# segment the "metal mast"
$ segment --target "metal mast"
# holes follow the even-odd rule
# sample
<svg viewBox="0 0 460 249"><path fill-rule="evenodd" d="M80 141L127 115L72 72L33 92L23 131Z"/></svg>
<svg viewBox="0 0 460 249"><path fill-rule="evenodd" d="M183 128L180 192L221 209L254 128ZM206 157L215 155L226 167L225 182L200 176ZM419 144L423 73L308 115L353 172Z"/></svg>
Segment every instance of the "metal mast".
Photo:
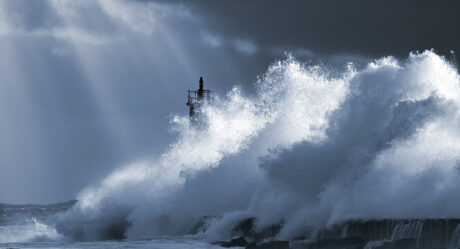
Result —
<svg viewBox="0 0 460 249"><path fill-rule="evenodd" d="M209 103L211 103L212 99L212 95L211 97L212 91L210 90L205 90L204 88L204 84L203 77L200 77L199 84L199 89L195 91L188 90L188 100L186 104L190 109L189 113L190 119L194 125L201 124L203 123L203 116L201 113L201 108L204 104Z"/></svg>

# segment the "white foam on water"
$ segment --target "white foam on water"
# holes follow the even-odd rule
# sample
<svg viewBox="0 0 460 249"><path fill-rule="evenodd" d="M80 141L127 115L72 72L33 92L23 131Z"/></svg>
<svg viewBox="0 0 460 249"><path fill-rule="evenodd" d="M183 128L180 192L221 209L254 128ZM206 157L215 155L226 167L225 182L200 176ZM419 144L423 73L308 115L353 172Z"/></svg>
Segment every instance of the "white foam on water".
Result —
<svg viewBox="0 0 460 249"><path fill-rule="evenodd" d="M0 243L38 242L49 241L56 241L62 239L62 235L59 234L53 226L49 226L35 218L27 219L26 223L22 225L16 225L0 226Z"/></svg>

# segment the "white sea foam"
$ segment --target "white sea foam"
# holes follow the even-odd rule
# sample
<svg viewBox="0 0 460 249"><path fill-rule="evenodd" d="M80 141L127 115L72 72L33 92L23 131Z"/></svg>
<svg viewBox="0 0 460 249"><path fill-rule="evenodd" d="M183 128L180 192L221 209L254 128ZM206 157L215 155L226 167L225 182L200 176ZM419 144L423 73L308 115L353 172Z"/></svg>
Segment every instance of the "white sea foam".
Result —
<svg viewBox="0 0 460 249"><path fill-rule="evenodd" d="M220 233L243 217L255 216L259 227L286 221L280 237L289 238L302 232L307 225L324 225L351 218L384 218L460 216L457 208L460 198L455 195L460 186L455 180L458 176L457 163L460 158L460 137L458 108L460 96L459 77L456 69L441 57L430 51L412 55L404 62L391 57L382 58L359 70L350 65L344 72L338 73L326 67L303 64L291 57L273 64L256 82L257 94L248 97L236 87L225 96L218 96L213 105L204 107L208 122L207 129L197 130L191 127L187 117L175 116L173 126L179 137L160 158L147 160L127 166L111 174L100 185L91 187L82 192L76 207L65 216L63 224L77 224L98 220L98 232L102 229L100 224L115 217L128 220L130 224L127 235L133 237L161 234L185 233L197 217L204 215L225 215L221 222L213 222L208 232L210 236Z"/></svg>
<svg viewBox="0 0 460 249"><path fill-rule="evenodd" d="M62 235L59 234L53 226L49 226L35 218L31 218L26 220L25 224L18 225L14 225L0 226L0 243L14 243L23 242L50 241L54 241L62 239Z"/></svg>

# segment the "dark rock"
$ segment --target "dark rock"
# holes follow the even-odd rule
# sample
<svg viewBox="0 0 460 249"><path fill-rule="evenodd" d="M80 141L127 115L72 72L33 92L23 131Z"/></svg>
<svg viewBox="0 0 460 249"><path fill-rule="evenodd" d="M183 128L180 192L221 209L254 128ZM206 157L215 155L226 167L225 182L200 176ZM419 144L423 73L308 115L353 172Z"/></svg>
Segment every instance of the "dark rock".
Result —
<svg viewBox="0 0 460 249"><path fill-rule="evenodd" d="M213 221L221 217L217 216L202 216L198 221L192 228L189 233L190 234L195 234L204 232L208 229L212 222Z"/></svg>
<svg viewBox="0 0 460 249"><path fill-rule="evenodd" d="M254 233L254 223L255 219L253 218L248 218L238 223L233 229L232 233L236 235L239 235L247 237L248 236L252 236Z"/></svg>
<svg viewBox="0 0 460 249"><path fill-rule="evenodd" d="M307 238L307 236L303 235L301 236L296 237L292 240L295 241L300 241L308 239Z"/></svg>
<svg viewBox="0 0 460 249"><path fill-rule="evenodd" d="M273 238L278 234L282 227L282 224L277 224L266 227L260 230L257 230L254 224L255 220L254 218L250 218L243 220L236 225L232 230L232 236L241 236L246 238L250 240L251 241L259 242L264 240Z"/></svg>
<svg viewBox="0 0 460 249"><path fill-rule="evenodd" d="M125 239L125 233L132 224L125 218L127 217L120 216L119 219L113 217L110 221L106 216L107 219L102 219L97 222L93 221L89 222L88 221L82 222L74 222L60 223L56 224L56 228L58 232L69 238L73 240L82 241L89 241L112 240L121 240Z"/></svg>
<svg viewBox="0 0 460 249"><path fill-rule="evenodd" d="M231 241L227 242L222 242L216 243L223 247L244 247L248 245L248 242L242 237L238 237L240 238L232 239Z"/></svg>
<svg viewBox="0 0 460 249"><path fill-rule="evenodd" d="M383 242L384 243L380 246L376 246L372 248L374 249L416 249L417 247L417 240L413 238L403 238L405 239L401 239L393 241Z"/></svg>
<svg viewBox="0 0 460 249"><path fill-rule="evenodd" d="M246 248L247 249L288 249L290 248L289 243L288 241L269 241L271 242L262 243L258 244L254 243L249 244Z"/></svg>
<svg viewBox="0 0 460 249"><path fill-rule="evenodd" d="M350 238L330 239L326 239L320 240L316 242L307 244L296 248L315 249L363 249L366 244L368 242L361 238L355 238Z"/></svg>
<svg viewBox="0 0 460 249"><path fill-rule="evenodd" d="M280 231L282 227L282 224L276 224L264 228L259 231L255 231L253 235L253 239L256 241L262 241L267 239L271 239L275 237Z"/></svg>

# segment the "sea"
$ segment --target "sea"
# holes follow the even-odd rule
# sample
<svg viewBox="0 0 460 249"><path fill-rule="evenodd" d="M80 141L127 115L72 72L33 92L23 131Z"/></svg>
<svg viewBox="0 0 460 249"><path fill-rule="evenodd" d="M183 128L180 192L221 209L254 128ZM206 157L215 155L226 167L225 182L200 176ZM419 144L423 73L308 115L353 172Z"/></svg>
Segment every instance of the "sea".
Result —
<svg viewBox="0 0 460 249"><path fill-rule="evenodd" d="M100 241L84 242L72 241L58 233L54 226L55 219L62 213L66 211L74 205L75 201L46 205L20 205L0 204L0 248L5 249L34 248L45 248L56 249L60 248L79 249L130 248L174 249L215 249L223 247L213 244L199 236L166 236L147 238L136 240L118 240Z"/></svg>

